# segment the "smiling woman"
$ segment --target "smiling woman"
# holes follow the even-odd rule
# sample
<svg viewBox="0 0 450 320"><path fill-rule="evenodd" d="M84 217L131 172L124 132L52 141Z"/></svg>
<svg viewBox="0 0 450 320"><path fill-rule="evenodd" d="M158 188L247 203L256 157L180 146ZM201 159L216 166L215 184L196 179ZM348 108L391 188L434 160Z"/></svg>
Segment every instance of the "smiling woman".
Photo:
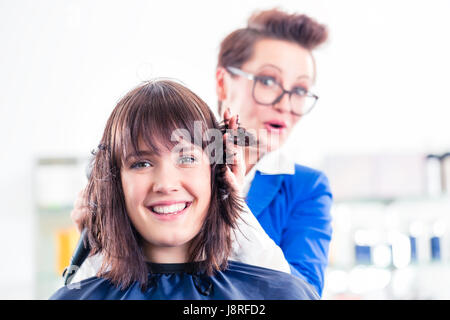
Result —
<svg viewBox="0 0 450 320"><path fill-rule="evenodd" d="M144 283L147 276L146 260L158 263L204 260L203 266L210 275L214 268L224 267L231 248L229 229L234 226L240 207L236 196L225 180L221 178L223 167L216 163L211 166L205 153L207 139L196 139L192 145L190 141L184 142L186 147L180 149L180 140L173 138L179 127L189 131L191 138L199 134L195 121L202 121L202 128L218 128L218 124L208 106L188 89L176 82L152 81L131 91L119 102L109 119L95 160L91 179L88 186L89 203L105 205L94 207L88 226L91 231L89 239L94 253L101 252L105 256L102 272L109 268L109 277L115 282L119 282L126 286L134 279L139 279ZM225 201L218 197L218 188L226 189L231 195ZM184 209L179 212L172 211L181 203Z"/></svg>
<svg viewBox="0 0 450 320"><path fill-rule="evenodd" d="M119 102L109 118L93 163L93 169L87 189L87 196L90 212L85 223L92 255L98 254L102 255L102 264L95 276L62 288L53 295L52 299L289 299L316 299L317 295L313 288L304 281L287 273L228 259L237 249L232 245L241 243L236 235L246 227L238 221L245 215L244 205L236 184L231 179L229 165L220 161L211 161L207 151L214 133L221 128L206 104L188 89L176 82L165 80L156 80L144 84L131 91ZM258 245L259 241L253 241L257 246L255 251L263 250L270 260L270 245ZM189 140L176 134L180 129L192 137L201 135L202 139ZM228 140L222 137L214 142L227 149L236 150L228 145ZM235 129L236 121L233 117L228 122ZM248 227L249 233L242 235L254 240Z"/></svg>
<svg viewBox="0 0 450 320"><path fill-rule="evenodd" d="M207 212L211 196L210 165L208 158L201 148L193 145L181 153L175 150L166 150L167 147L160 146L158 154L153 154L144 142L140 142L139 151L140 156L134 156L121 168L121 177L127 211L132 222L144 240L143 246L144 252L151 261L160 263L171 262L183 262L189 259L188 254L191 241L199 233Z"/></svg>

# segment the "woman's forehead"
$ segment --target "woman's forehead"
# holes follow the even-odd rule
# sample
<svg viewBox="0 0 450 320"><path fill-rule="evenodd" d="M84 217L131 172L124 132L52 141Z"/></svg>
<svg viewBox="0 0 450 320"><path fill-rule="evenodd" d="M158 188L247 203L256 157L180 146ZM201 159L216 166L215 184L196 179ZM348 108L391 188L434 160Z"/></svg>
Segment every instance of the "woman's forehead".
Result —
<svg viewBox="0 0 450 320"><path fill-rule="evenodd" d="M150 143L145 139L141 137L138 141L137 151L159 155L162 153L171 153L194 152L203 152L202 147L195 144L186 139L179 137L173 138L169 141L164 141L167 139L159 140L156 139Z"/></svg>
<svg viewBox="0 0 450 320"><path fill-rule="evenodd" d="M295 43L283 40L269 39L262 39L255 43L252 58L243 65L252 69L251 71L255 72L263 68L269 68L291 78L295 79L299 77L308 77L313 78L314 74L314 63L310 51Z"/></svg>

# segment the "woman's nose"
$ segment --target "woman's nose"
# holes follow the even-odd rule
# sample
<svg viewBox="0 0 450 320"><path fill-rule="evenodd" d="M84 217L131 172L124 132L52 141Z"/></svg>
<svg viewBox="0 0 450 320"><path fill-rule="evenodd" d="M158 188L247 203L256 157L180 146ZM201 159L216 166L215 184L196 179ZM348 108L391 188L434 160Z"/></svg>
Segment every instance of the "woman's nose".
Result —
<svg viewBox="0 0 450 320"><path fill-rule="evenodd" d="M165 163L155 168L153 176L153 182L152 191L156 193L169 193L177 191L180 189L179 175L175 167L171 164Z"/></svg>
<svg viewBox="0 0 450 320"><path fill-rule="evenodd" d="M273 108L279 112L284 113L289 113L291 112L290 97L289 93L286 92L281 99L281 100L276 103L273 107Z"/></svg>

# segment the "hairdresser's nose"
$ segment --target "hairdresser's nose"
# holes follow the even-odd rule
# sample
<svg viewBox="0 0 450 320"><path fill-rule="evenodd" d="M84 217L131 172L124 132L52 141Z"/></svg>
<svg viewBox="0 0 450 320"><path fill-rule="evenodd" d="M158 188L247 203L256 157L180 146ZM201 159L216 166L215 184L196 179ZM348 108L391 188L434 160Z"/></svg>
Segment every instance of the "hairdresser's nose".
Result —
<svg viewBox="0 0 450 320"><path fill-rule="evenodd" d="M288 93L285 93L279 102L274 105L274 109L279 112L282 113L290 113L291 109L290 101L290 97Z"/></svg>
<svg viewBox="0 0 450 320"><path fill-rule="evenodd" d="M156 193L161 193L166 194L178 191L180 189L180 185L179 174L176 167L168 161L165 161L155 168L153 176L153 184L152 191Z"/></svg>

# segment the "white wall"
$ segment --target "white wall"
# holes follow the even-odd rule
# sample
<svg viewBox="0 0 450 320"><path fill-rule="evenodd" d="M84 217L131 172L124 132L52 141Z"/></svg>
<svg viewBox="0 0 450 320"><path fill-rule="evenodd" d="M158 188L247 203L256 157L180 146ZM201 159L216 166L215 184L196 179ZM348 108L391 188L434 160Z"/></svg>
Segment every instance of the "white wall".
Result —
<svg viewBox="0 0 450 320"><path fill-rule="evenodd" d="M319 104L311 115L301 121L295 133L295 158L300 162L316 166L327 153L404 150L423 151L441 151L450 148L449 109L450 44L448 40L450 1L331 1L239 1L122 1L0 0L0 134L4 139L0 160L0 200L3 206L0 215L0 298L33 298L33 238L32 171L34 159L39 156L84 156L95 146L108 116L118 98L142 80L157 76L174 77L183 81L215 108L214 71L220 40L230 31L244 25L248 15L256 9L278 6L284 9L308 13L330 27L330 42L316 53L319 74L316 91L320 96Z"/></svg>

